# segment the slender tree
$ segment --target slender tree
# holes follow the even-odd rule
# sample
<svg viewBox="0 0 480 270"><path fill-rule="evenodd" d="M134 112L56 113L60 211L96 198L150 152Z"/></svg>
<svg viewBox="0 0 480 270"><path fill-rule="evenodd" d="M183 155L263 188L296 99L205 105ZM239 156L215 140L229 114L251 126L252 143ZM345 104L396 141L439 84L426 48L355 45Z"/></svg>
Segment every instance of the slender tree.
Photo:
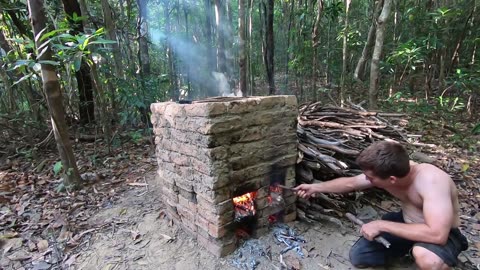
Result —
<svg viewBox="0 0 480 270"><path fill-rule="evenodd" d="M345 14L343 39L342 56L342 67L341 82L339 95L340 105L343 106L344 104L344 97L346 90L346 80L347 66L348 50L347 52L348 47L348 43L349 21L349 11L351 0L345 0Z"/></svg>
<svg viewBox="0 0 480 270"><path fill-rule="evenodd" d="M42 33L46 33L47 25L46 14L43 0L28 0L28 8L31 20L31 23L35 37L35 44L38 51L39 51L38 60L41 64L41 75L43 83L43 87L47 101L48 106L51 117L51 122L57 146L63 166L64 176L64 184L67 189L81 187L81 180L74 155L68 132L68 128L65 119L65 113L62 100L62 95L60 86L54 66L47 61L52 61L52 53L48 39L41 40Z"/></svg>
<svg viewBox="0 0 480 270"><path fill-rule="evenodd" d="M241 92L245 95L247 94L247 75L246 73L247 69L246 65L245 46L245 0L238 0L239 8L239 16L238 20L239 26L239 63L240 71L239 88Z"/></svg>
<svg viewBox="0 0 480 270"><path fill-rule="evenodd" d="M382 11L380 15L377 20L376 37L374 49L372 56L370 75L369 98L369 109L378 109L378 100L379 76L379 64L382 53L386 23L391 9L392 0L385 0L383 6Z"/></svg>
<svg viewBox="0 0 480 270"><path fill-rule="evenodd" d="M357 63L354 73L354 79L360 81L364 81L366 73L366 63L371 57L372 50L374 45L376 28L376 21L379 15L380 9L383 5L383 0L378 0L375 6L375 9L372 15L372 22L368 32L367 39L362 51L361 56Z"/></svg>
<svg viewBox="0 0 480 270"><path fill-rule="evenodd" d="M274 71L274 52L275 48L273 23L274 17L274 0L263 0L267 2L264 8L265 12L265 44L264 61L266 69L267 79L269 87L269 94L271 95L275 94L276 91L274 77L275 76Z"/></svg>
<svg viewBox="0 0 480 270"><path fill-rule="evenodd" d="M80 68L75 73L79 94L79 111L80 119L81 123L85 124L93 122L95 119L95 110L93 96L93 85L92 81L90 68L83 57L81 60ZM84 28L81 21L75 21L74 18L75 16L80 17L82 16L80 6L77 0L62 0L65 12L67 15L68 20L73 30L74 35L80 34L84 32Z"/></svg>

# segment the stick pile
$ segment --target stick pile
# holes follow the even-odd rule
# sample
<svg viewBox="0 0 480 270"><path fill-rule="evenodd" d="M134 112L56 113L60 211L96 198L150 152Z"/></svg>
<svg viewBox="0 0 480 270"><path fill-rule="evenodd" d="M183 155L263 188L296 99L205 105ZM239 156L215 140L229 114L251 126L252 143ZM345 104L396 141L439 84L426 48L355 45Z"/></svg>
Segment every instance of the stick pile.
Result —
<svg viewBox="0 0 480 270"><path fill-rule="evenodd" d="M296 168L297 184L325 181L344 176L353 176L362 172L354 162L359 153L373 142L381 140L392 140L402 143L407 143L407 136L403 128L407 122L404 114L384 113L367 111L360 106L352 104L348 107L322 106L319 102L315 103L302 105L299 110L297 130L299 156ZM332 195L318 194L317 198L307 201L300 199L298 204L300 218L328 220L339 223L327 214L332 211L346 212L346 204L345 195Z"/></svg>

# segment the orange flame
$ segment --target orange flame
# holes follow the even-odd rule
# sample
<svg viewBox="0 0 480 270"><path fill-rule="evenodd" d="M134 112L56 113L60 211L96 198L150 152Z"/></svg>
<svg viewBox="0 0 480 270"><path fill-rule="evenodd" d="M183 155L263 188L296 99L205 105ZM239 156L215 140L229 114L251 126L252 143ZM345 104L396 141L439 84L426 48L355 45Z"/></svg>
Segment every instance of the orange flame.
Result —
<svg viewBox="0 0 480 270"><path fill-rule="evenodd" d="M233 197L233 201L236 208L240 208L240 209L249 211L252 215L255 215L254 198L255 200L256 192L251 192L234 198Z"/></svg>

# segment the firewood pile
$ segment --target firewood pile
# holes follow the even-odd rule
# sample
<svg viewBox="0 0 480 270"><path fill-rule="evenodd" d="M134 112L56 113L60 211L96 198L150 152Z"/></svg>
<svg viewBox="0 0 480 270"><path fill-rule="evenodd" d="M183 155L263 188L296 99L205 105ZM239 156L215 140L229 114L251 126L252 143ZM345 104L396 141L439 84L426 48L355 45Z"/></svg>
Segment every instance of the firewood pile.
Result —
<svg viewBox="0 0 480 270"><path fill-rule="evenodd" d="M392 140L407 144L407 135L403 128L407 122L404 114L374 112L365 110L361 106L352 104L348 107L324 106L319 103L300 105L298 118L297 133L299 142L298 147L299 152L296 169L297 184L325 181L344 176L353 176L362 172L354 162L359 153L373 142L381 140ZM340 222L331 215L332 211L339 215L348 210L349 195L327 194L317 194L317 197L308 201L299 199L298 205L300 218L319 220L329 220L338 224Z"/></svg>

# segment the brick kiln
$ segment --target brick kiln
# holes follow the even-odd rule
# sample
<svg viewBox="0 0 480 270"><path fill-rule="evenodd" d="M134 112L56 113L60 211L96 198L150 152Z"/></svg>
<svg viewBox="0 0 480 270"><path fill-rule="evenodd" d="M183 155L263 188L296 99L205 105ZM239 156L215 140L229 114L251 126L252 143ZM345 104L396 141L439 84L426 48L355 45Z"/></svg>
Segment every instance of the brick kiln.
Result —
<svg viewBox="0 0 480 270"><path fill-rule="evenodd" d="M162 198L167 208L167 215L178 223L212 253L218 256L224 256L235 250L240 239L246 236L257 236L266 231L272 222L294 220L296 216L295 197L292 191L280 189L277 184L291 186L295 184L296 138L296 130L297 102L295 96L266 96L245 98L225 97L212 98L187 104L168 102L151 104L152 121L156 138L156 154L159 166L158 173L162 188Z"/></svg>

